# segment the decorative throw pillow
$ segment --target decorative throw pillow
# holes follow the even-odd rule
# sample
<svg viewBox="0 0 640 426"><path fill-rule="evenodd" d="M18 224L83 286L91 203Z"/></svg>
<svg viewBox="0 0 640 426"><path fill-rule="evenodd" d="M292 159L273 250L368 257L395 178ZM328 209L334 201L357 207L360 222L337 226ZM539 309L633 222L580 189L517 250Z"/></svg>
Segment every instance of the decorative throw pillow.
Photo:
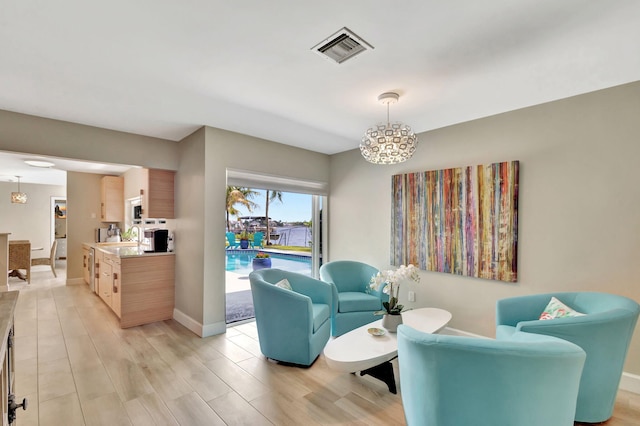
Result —
<svg viewBox="0 0 640 426"><path fill-rule="evenodd" d="M287 279L282 279L282 280L276 283L275 286L285 289L290 290L292 290L292 288L290 284Z"/></svg>
<svg viewBox="0 0 640 426"><path fill-rule="evenodd" d="M542 320L546 320L558 318L582 316L586 314L578 312L562 303L561 301L554 297L552 297L550 301L538 319Z"/></svg>

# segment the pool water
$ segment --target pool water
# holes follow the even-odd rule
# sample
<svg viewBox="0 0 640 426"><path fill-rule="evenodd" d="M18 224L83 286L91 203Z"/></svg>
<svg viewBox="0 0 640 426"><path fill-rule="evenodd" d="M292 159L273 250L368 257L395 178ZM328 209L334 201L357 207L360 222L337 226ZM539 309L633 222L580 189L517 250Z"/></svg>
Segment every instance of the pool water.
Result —
<svg viewBox="0 0 640 426"><path fill-rule="evenodd" d="M269 253L272 263L271 267L304 274L311 276L311 257L296 255L273 253ZM252 261L258 252L257 250L227 250L226 255L226 271L237 273L243 275L247 275L253 271L252 266Z"/></svg>

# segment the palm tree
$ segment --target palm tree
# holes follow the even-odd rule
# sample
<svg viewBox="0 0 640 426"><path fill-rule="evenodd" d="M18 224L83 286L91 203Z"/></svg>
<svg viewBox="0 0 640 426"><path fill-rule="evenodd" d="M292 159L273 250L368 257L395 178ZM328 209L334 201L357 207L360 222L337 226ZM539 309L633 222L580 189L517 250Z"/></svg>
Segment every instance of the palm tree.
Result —
<svg viewBox="0 0 640 426"><path fill-rule="evenodd" d="M246 207L251 212L253 208L257 207L257 204L250 200L259 193L249 188L233 186L227 186L226 197L226 214L227 230L230 231L230 216L239 214L239 211L235 208L236 204L240 204Z"/></svg>
<svg viewBox="0 0 640 426"><path fill-rule="evenodd" d="M270 233L269 212L269 207L270 201L276 201L282 202L282 198L283 194L281 191L266 190L265 218L266 222L266 244L269 245L270 243Z"/></svg>

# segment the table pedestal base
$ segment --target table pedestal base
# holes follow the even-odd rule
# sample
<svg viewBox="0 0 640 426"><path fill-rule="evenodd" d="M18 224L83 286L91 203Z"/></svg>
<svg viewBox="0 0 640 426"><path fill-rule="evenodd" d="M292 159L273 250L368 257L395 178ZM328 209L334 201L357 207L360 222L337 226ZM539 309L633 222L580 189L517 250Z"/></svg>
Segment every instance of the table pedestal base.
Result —
<svg viewBox="0 0 640 426"><path fill-rule="evenodd" d="M367 374L379 380L383 381L387 385L390 392L397 395L397 391L392 363L388 361L376 366L360 372L360 376Z"/></svg>

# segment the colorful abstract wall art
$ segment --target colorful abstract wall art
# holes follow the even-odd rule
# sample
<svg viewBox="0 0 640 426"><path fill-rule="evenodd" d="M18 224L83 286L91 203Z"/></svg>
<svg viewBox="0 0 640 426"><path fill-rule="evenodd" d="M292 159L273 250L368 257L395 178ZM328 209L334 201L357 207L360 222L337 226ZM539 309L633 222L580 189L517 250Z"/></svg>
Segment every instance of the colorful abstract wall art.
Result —
<svg viewBox="0 0 640 426"><path fill-rule="evenodd" d="M421 269L467 276L511 282L517 282L517 246L519 161L512 161L492 164L396 175L392 176L392 210L391 261L392 265L413 264Z"/></svg>

